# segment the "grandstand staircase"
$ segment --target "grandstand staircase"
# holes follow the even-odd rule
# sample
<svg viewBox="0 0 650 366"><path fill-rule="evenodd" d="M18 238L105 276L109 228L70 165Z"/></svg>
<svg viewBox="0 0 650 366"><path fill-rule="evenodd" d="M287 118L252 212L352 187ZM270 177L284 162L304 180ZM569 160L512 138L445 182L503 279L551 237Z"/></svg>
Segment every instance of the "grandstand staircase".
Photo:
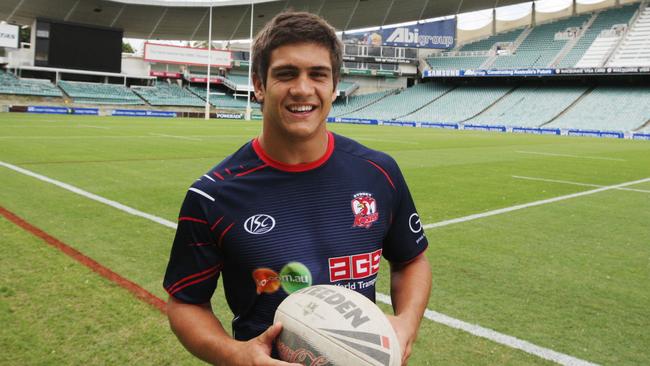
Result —
<svg viewBox="0 0 650 366"><path fill-rule="evenodd" d="M604 65L611 67L646 66L650 66L650 7L645 2L640 5L639 10L630 22L630 26L622 37L622 40L613 51L610 57Z"/></svg>
<svg viewBox="0 0 650 366"><path fill-rule="evenodd" d="M546 122L541 124L539 127L542 127L556 120L565 114L570 110L576 105L578 104L586 97L595 89L595 86L590 86L584 93L577 98L569 105L562 111L552 118Z"/></svg>
<svg viewBox="0 0 650 366"><path fill-rule="evenodd" d="M649 118L646 122L639 127L632 131L634 132L642 130L646 128L650 127L650 120Z"/></svg>
<svg viewBox="0 0 650 366"><path fill-rule="evenodd" d="M604 31L601 35L597 37L587 50L580 60L576 63L575 67L579 68L602 67L610 56L622 37L620 35L616 37L615 32L610 31Z"/></svg>
<svg viewBox="0 0 650 366"><path fill-rule="evenodd" d="M552 68L557 67L560 63L571 51L584 35L587 31L592 25L600 13L594 13L591 18L587 21L576 36L576 37L568 41L553 60L549 63L548 67Z"/></svg>
<svg viewBox="0 0 650 366"><path fill-rule="evenodd" d="M406 117L416 113L417 112L423 109L436 101L449 93L458 87L459 86L452 86L454 87L448 89L437 97L415 109L405 114L391 119L395 120L399 120Z"/></svg>
<svg viewBox="0 0 650 366"><path fill-rule="evenodd" d="M385 95L380 98L374 100L367 104L363 105L356 109L347 112L337 116L335 117L345 117L345 116L356 112L360 110L368 107L381 101L389 96L394 95L398 93L399 89L396 89L396 90L390 93L386 93Z"/></svg>
<svg viewBox="0 0 650 366"><path fill-rule="evenodd" d="M513 88L512 88L507 92L505 93L500 97L495 100L489 105L482 110L466 119L459 122L464 123L473 119L485 112L489 110L505 98L506 98L517 89L520 87L518 86Z"/></svg>

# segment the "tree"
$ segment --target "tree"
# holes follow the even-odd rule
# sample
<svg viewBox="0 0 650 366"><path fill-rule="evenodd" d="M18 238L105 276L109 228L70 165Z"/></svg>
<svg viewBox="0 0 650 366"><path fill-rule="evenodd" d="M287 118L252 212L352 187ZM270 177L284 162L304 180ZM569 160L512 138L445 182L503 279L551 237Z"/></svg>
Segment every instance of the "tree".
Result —
<svg viewBox="0 0 650 366"><path fill-rule="evenodd" d="M131 45L130 43L126 42L122 42L122 52L125 53L135 53L135 51Z"/></svg>

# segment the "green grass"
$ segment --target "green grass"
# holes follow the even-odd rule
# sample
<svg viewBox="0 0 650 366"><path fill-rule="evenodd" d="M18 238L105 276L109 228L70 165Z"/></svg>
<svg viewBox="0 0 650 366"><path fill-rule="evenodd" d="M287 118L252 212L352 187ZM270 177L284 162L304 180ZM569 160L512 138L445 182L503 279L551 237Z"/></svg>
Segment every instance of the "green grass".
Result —
<svg viewBox="0 0 650 366"><path fill-rule="evenodd" d="M426 231L431 245L427 253L434 273L429 309L595 363L618 365L650 364L649 336L650 316L650 192L608 191ZM593 189L583 186L512 178L522 176L604 185L612 185L650 177L650 142L618 140L331 124L331 129L396 157L408 182L425 224ZM259 132L259 122L0 114L0 161L11 163L174 222L186 189L195 179ZM181 347L167 327L165 316L2 218L0 222L3 255L0 259L0 333L5 351L0 357L0 364L179 364L195 362ZM161 283L174 231L5 168L0 168L0 205L160 297L166 298ZM543 365L551 362L424 319L411 361L411 365ZM213 303L217 313L228 327L231 316L219 289ZM387 294L388 279L384 264L377 288ZM650 191L650 182L627 187ZM553 156L536 153L573 155Z"/></svg>

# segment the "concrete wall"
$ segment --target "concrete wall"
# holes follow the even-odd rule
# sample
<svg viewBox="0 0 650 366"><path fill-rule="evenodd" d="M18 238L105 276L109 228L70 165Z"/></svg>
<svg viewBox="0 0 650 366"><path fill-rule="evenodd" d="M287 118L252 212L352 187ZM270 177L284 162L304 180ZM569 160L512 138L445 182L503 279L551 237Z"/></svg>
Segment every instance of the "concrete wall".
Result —
<svg viewBox="0 0 650 366"><path fill-rule="evenodd" d="M122 59L121 70L123 74L143 76L148 76L151 68L151 64L140 57L132 56L123 56Z"/></svg>
<svg viewBox="0 0 650 366"><path fill-rule="evenodd" d="M406 88L407 82L407 78L405 77L392 78L376 77L352 76L346 75L341 79L347 82L356 82L360 87L354 92L354 95L368 94L382 91L390 89Z"/></svg>

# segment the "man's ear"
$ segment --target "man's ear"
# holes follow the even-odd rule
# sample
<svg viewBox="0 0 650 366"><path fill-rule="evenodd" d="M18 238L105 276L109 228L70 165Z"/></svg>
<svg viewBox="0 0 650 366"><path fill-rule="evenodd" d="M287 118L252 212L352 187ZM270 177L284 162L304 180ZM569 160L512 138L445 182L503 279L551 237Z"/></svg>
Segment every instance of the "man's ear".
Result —
<svg viewBox="0 0 650 366"><path fill-rule="evenodd" d="M334 102L336 99L338 95L337 90L337 86L340 84L338 83L334 86L333 90L334 89L332 93L331 101Z"/></svg>
<svg viewBox="0 0 650 366"><path fill-rule="evenodd" d="M254 93L256 98L259 103L263 103L264 101L265 88L261 80L257 74L253 73L252 78L254 89Z"/></svg>

